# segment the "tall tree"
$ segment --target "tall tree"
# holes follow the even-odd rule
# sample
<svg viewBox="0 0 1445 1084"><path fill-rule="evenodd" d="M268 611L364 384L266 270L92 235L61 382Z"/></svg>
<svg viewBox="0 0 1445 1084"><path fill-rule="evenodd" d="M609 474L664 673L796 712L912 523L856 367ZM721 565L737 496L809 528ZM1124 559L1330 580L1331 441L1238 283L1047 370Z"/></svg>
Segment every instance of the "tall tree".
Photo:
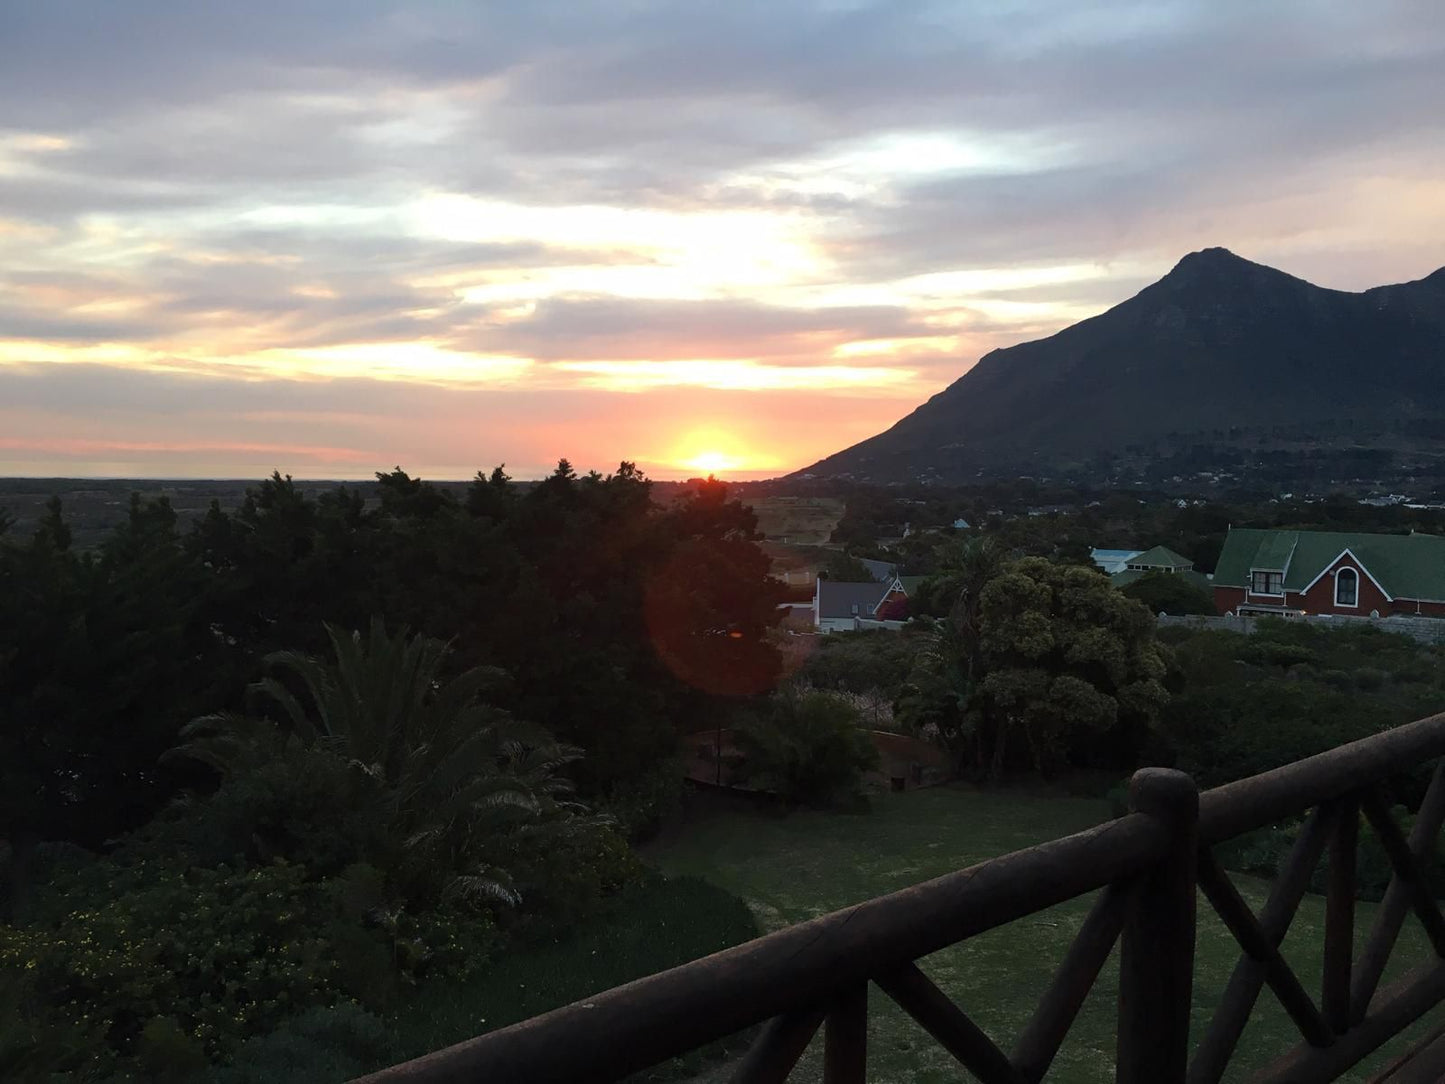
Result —
<svg viewBox="0 0 1445 1084"><path fill-rule="evenodd" d="M1166 649L1155 641L1152 617L1141 604L1118 593L1104 576L1091 569L1028 557L1008 567L982 590L980 611L980 650L985 675L979 685L977 702L992 749L992 775L1003 772L1011 741L1022 740L1035 768L1045 773L1067 759L1113 762L1136 753L1169 696L1162 683L1167 667Z"/></svg>

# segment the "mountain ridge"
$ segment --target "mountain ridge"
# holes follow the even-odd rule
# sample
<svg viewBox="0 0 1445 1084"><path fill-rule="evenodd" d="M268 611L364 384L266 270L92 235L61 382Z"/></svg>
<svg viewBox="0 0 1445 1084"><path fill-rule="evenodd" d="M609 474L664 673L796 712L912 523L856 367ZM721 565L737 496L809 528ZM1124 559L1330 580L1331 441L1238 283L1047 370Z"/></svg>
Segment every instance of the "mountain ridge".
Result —
<svg viewBox="0 0 1445 1084"><path fill-rule="evenodd" d="M1381 439L1403 450L1445 454L1432 438L1400 438L1411 427L1438 425L1445 440L1445 267L1417 280L1351 292L1325 288L1217 247L1187 253L1165 276L1104 312L1040 339L990 351L967 372L887 430L791 475L879 482L960 481L981 474L1076 472L1093 459L1101 466L1122 457L1172 456L1205 443L1318 446Z"/></svg>

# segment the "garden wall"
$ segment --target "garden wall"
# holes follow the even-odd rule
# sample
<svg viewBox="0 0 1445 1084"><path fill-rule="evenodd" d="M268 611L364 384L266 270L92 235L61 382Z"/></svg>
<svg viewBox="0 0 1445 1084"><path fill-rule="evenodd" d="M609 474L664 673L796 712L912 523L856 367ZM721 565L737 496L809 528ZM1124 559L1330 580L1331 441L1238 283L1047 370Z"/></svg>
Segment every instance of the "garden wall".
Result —
<svg viewBox="0 0 1445 1084"><path fill-rule="evenodd" d="M1425 617L1392 616L1379 618L1326 615L1306 615L1286 619L1326 627L1342 628L1361 622L1372 624L1387 632L1409 636L1421 643L1434 644L1445 644L1445 619ZM1206 616L1200 615L1178 616L1161 614L1156 618L1160 627L1181 626L1185 627L1222 629L1249 634L1253 633L1260 618L1247 616Z"/></svg>

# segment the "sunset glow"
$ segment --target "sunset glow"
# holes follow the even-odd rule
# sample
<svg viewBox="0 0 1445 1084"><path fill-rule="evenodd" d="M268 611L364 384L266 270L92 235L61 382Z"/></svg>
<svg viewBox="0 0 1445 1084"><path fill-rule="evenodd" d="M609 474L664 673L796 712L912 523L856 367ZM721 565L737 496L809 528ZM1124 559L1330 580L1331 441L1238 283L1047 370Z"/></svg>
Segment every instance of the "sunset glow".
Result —
<svg viewBox="0 0 1445 1084"><path fill-rule="evenodd" d="M719 452L703 452L686 461L683 465L702 474L713 475L721 475L745 466L744 460Z"/></svg>
<svg viewBox="0 0 1445 1084"><path fill-rule="evenodd" d="M1245 12L1214 4L1076 6L1033 0L994 11L790 0L768 9L572 4L565 19L537 5L345 4L199 9L166 1L95 8L82 35L66 5L27 5L0 29L0 174L0 473L260 476L274 470L350 478L398 463L426 476L463 477L502 461L516 477L541 476L563 455L583 469L636 461L655 477L761 477L789 472L888 427L996 348L1048 335L1124 300L1192 250L1216 244L1327 286L1350 289L1423 276L1445 261L1445 149L1434 110L1442 25L1405 5Z"/></svg>

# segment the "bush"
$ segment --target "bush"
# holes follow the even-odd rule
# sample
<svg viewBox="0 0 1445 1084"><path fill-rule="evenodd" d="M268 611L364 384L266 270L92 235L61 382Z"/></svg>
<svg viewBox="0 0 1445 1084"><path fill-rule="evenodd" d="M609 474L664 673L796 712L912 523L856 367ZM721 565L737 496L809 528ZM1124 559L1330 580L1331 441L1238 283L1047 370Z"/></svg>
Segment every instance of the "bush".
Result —
<svg viewBox="0 0 1445 1084"><path fill-rule="evenodd" d="M1361 691L1377 691L1383 687L1389 676L1385 671L1369 667L1365 667L1356 671L1354 675L1354 682Z"/></svg>
<svg viewBox="0 0 1445 1084"><path fill-rule="evenodd" d="M328 881L310 881L303 867L281 864L251 868L184 869L143 858L130 864L111 859L57 872L37 921L22 927L0 927L0 977L27 977L33 1014L48 1028L92 1035L86 1063L137 1069L152 1079L166 1066L196 1065L226 1057L242 1040L271 1032L294 1013L352 998L376 1005L385 1004L398 984L468 971L495 948L491 917L472 909L416 915L372 907L365 869Z"/></svg>
<svg viewBox="0 0 1445 1084"><path fill-rule="evenodd" d="M217 1084L330 1084L347 1080L399 1060L395 1039L381 1019L348 1001L331 1007L311 1009L283 1023L275 1031L242 1044L230 1064L212 1073L211 1080Z"/></svg>
<svg viewBox="0 0 1445 1084"><path fill-rule="evenodd" d="M278 859L308 867L313 877L330 877L381 849L385 829L368 783L344 758L324 750L293 747L223 781L214 794L177 803L128 839L125 849L198 867L268 863Z"/></svg>
<svg viewBox="0 0 1445 1084"><path fill-rule="evenodd" d="M735 730L735 741L741 754L734 778L780 797L789 805L831 806L858 802L862 797L862 775L879 764L878 752L867 732L861 728L855 707L823 692L777 695L765 717L746 721Z"/></svg>
<svg viewBox="0 0 1445 1084"><path fill-rule="evenodd" d="M8 973L0 969L0 1081L50 1081L68 1069L83 1063L93 1052L104 1048L104 1037L95 1023L64 1020L49 1012L35 991L32 972Z"/></svg>
<svg viewBox="0 0 1445 1084"><path fill-rule="evenodd" d="M499 859L509 867L529 915L540 916L543 920L573 922L599 909L602 899L640 877L642 865L621 835L606 823L580 820L544 823L519 831L505 841L506 851L499 851Z"/></svg>
<svg viewBox="0 0 1445 1084"><path fill-rule="evenodd" d="M1164 613L1172 615L1214 615L1218 613L1211 592L1188 575L1155 571L1143 575L1123 587L1120 592L1126 596L1143 602L1153 614Z"/></svg>
<svg viewBox="0 0 1445 1084"><path fill-rule="evenodd" d="M142 863L128 870L97 862L94 875L119 882L109 894L89 876L73 886L67 898L80 906L51 927L0 928L0 971L32 974L37 997L61 1019L98 1028L110 1053L127 1058L193 1043L213 1057L249 1035L267 1031L295 1010L337 998L335 959L318 932L335 919L333 909L318 886L306 883L301 868L281 866L254 870L202 870L186 873Z"/></svg>
<svg viewBox="0 0 1445 1084"><path fill-rule="evenodd" d="M825 690L838 690L858 694L879 693L890 700L897 696L921 646L921 639L913 634L870 630L838 633L814 639L812 649L794 679L799 686Z"/></svg>
<svg viewBox="0 0 1445 1084"><path fill-rule="evenodd" d="M674 757L665 760L655 767L613 786L601 808L617 822L618 829L627 839L637 841L652 837L667 820L676 814L681 802L684 773L682 764Z"/></svg>
<svg viewBox="0 0 1445 1084"><path fill-rule="evenodd" d="M1286 860L1305 822L1301 819L1293 820L1264 828L1227 842L1218 850L1221 863L1227 868L1271 877L1276 876ZM1356 895L1360 900L1380 901L1393 875L1393 868L1377 834L1362 816L1359 824L1356 863ZM1445 867L1440 862L1445 853L1437 843L1435 858L1426 864L1425 876L1432 892L1438 898L1445 898ZM1322 859L1311 874L1310 890L1321 895L1327 890L1328 860ZM1390 813L1407 837L1413 826L1415 818L1404 806L1395 806Z"/></svg>

